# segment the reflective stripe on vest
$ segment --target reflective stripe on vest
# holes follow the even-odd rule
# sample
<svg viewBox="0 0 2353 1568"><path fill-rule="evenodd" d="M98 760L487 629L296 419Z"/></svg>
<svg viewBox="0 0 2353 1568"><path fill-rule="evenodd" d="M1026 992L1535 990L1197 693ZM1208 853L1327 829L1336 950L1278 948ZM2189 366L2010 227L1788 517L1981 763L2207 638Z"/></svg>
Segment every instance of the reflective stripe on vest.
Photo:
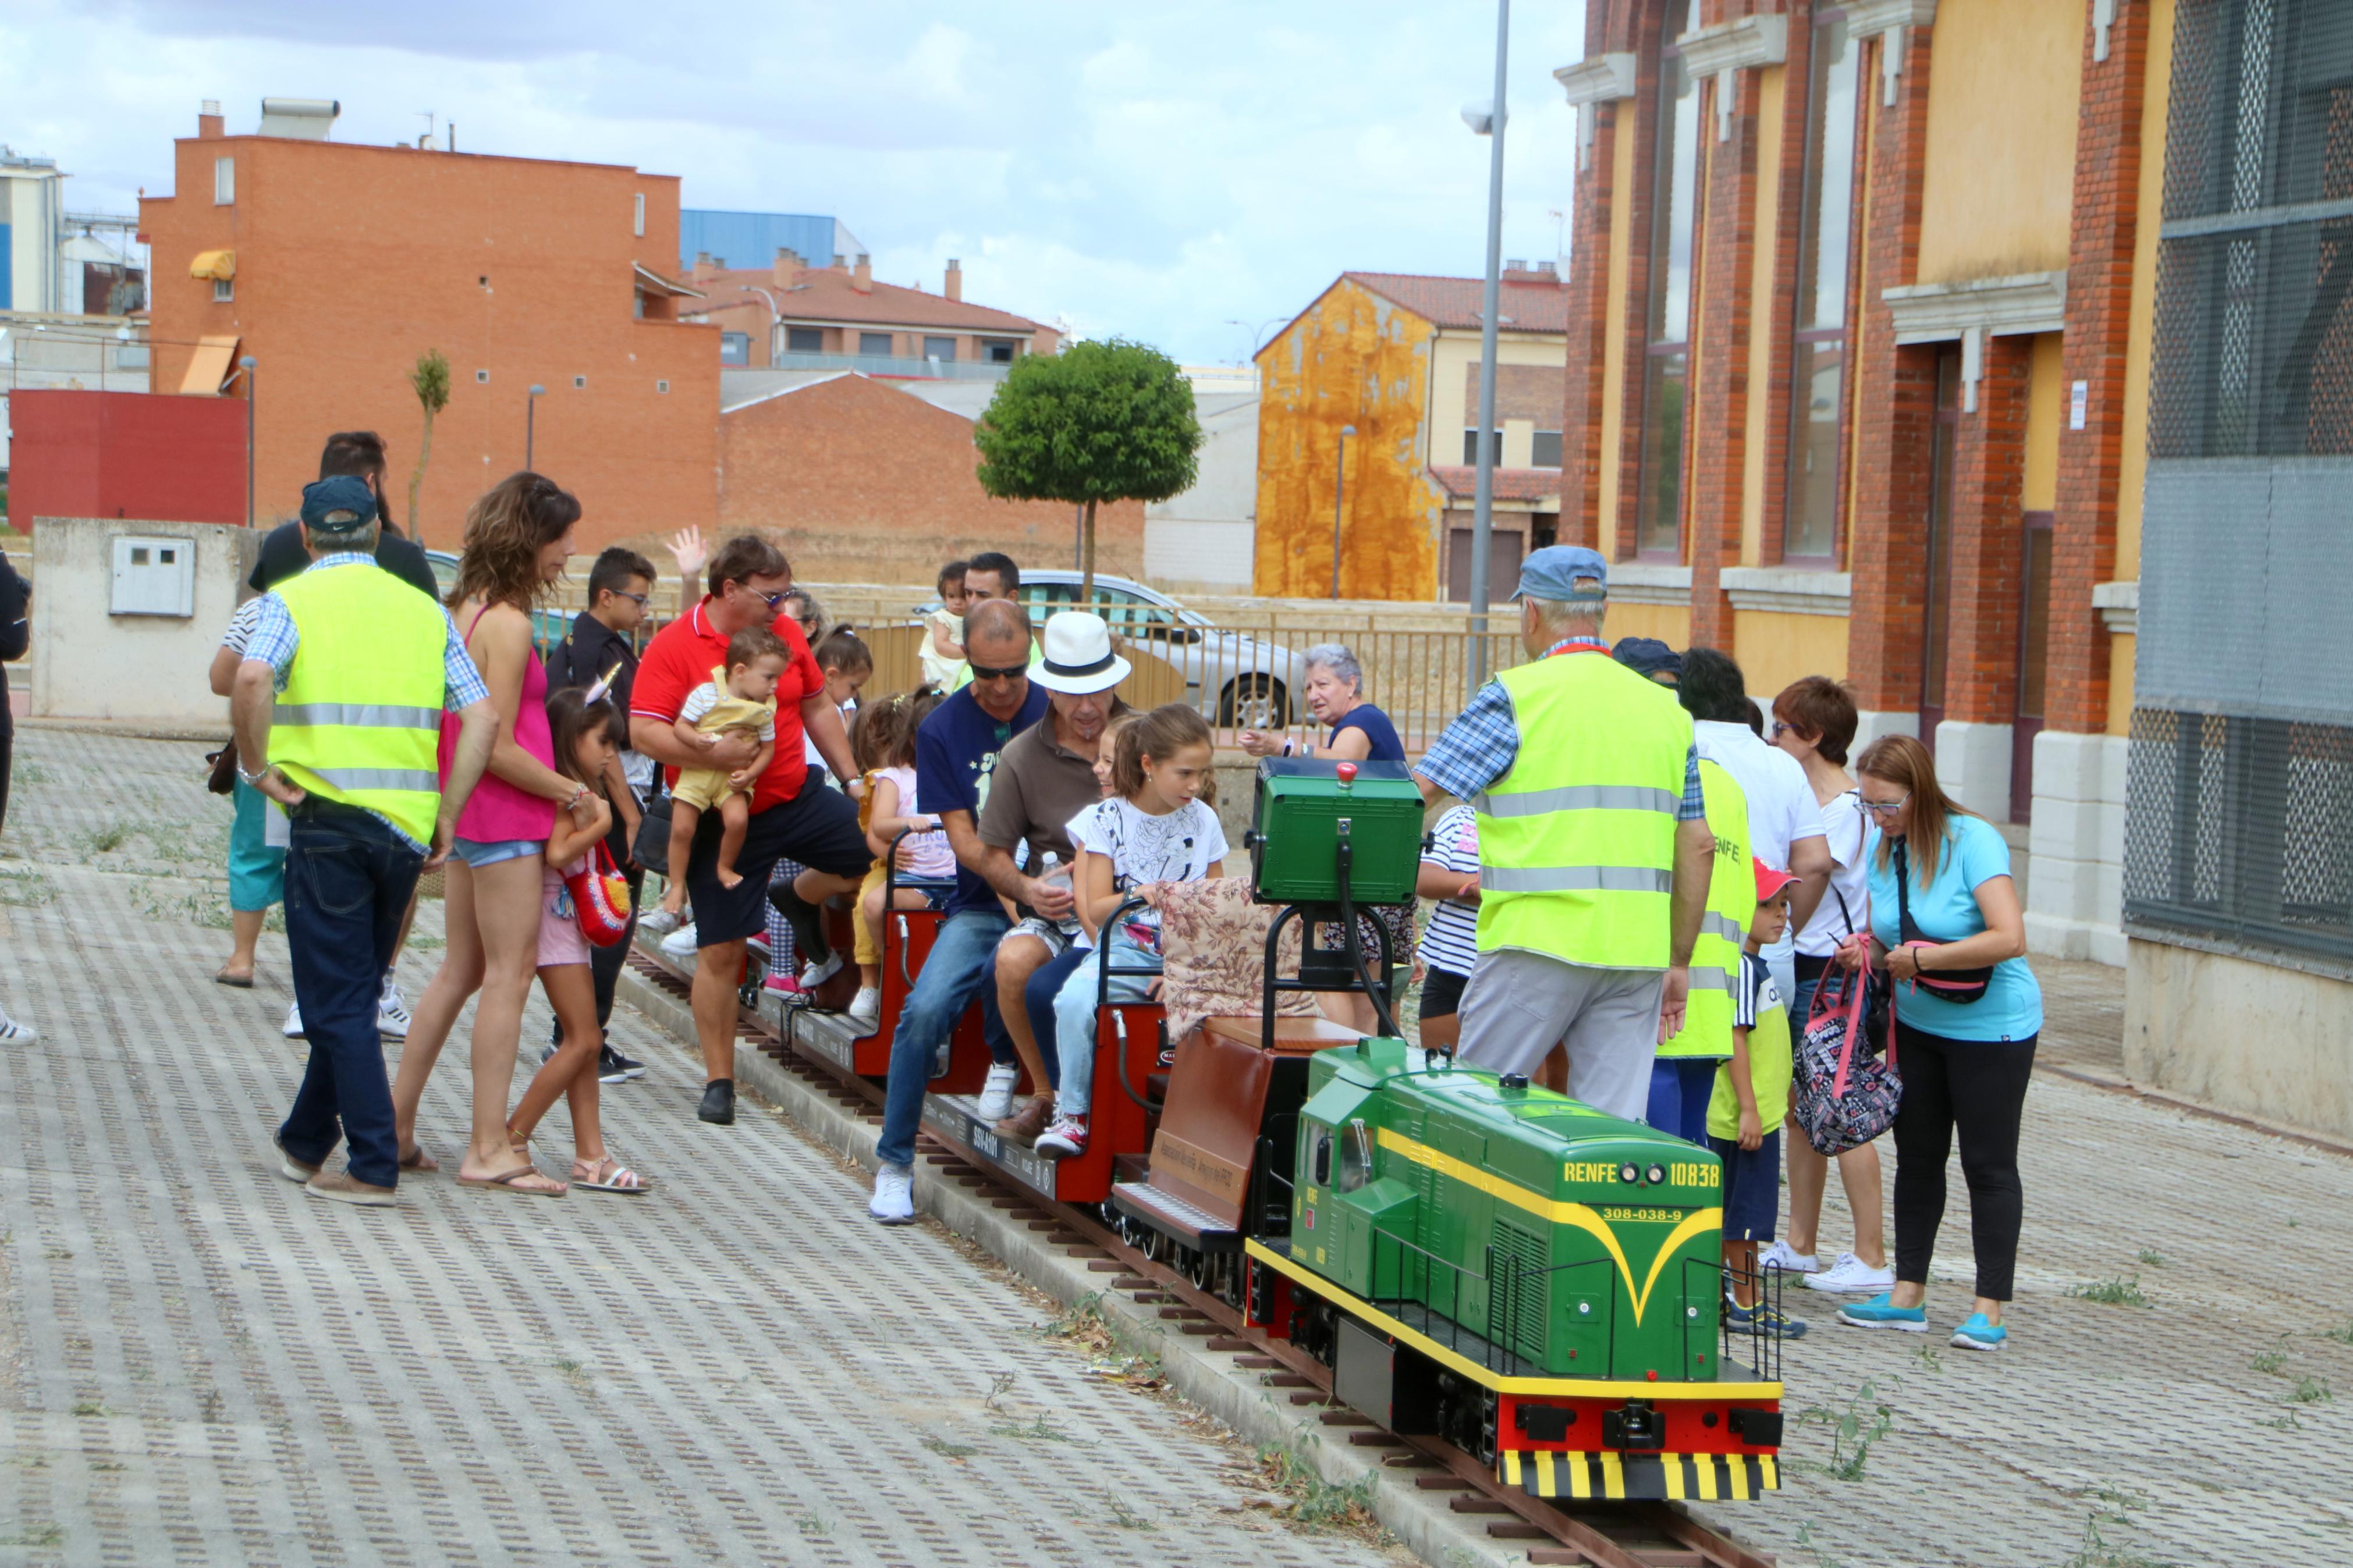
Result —
<svg viewBox="0 0 2353 1568"><path fill-rule="evenodd" d="M357 563L305 572L278 588L299 634L296 655L273 714L269 760L306 792L379 814L417 842L429 842L439 804L438 739L446 686L447 617L437 602L387 572Z"/></svg>
<svg viewBox="0 0 2353 1568"><path fill-rule="evenodd" d="M1657 1048L1660 1058L1728 1058L1733 1054L1734 984L1740 972L1746 924L1754 918L1756 887L1745 795L1730 773L1714 762L1702 759L1699 769L1708 823L1714 841L1706 911L1693 952L1684 1026L1678 1034Z"/></svg>
<svg viewBox="0 0 2353 1568"><path fill-rule="evenodd" d="M1476 939L1481 952L1518 948L1598 968L1662 969L1667 965L1676 820L1693 736L1692 723L1671 692L1607 658L1577 652L1506 669L1496 677L1510 700L1520 744L1512 767L1472 802L1479 819L1482 893Z"/></svg>

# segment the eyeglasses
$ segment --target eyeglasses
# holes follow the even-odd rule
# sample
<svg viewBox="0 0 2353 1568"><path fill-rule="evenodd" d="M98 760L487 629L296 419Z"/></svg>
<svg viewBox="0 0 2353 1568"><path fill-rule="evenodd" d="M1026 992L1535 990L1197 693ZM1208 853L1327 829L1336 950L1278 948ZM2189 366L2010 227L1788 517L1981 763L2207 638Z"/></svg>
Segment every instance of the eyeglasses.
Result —
<svg viewBox="0 0 2353 1568"><path fill-rule="evenodd" d="M987 679L1010 679L1026 676L1028 668L1027 663L1009 667L987 667L974 663L969 666L972 679L976 681Z"/></svg>
<svg viewBox="0 0 2353 1568"><path fill-rule="evenodd" d="M790 592L790 588L772 594L763 594L751 588L748 582L742 580L735 580L728 585L740 587L753 596L763 600L768 611L775 611Z"/></svg>
<svg viewBox="0 0 2353 1568"><path fill-rule="evenodd" d="M633 594L614 590L607 590L616 597L634 602L642 609L649 605L650 595Z"/></svg>
<svg viewBox="0 0 2353 1568"><path fill-rule="evenodd" d="M1797 728L1793 724L1777 720L1769 725L1769 735L1771 739L1777 740L1786 733L1791 732Z"/></svg>
<svg viewBox="0 0 2353 1568"><path fill-rule="evenodd" d="M1860 800L1859 804L1864 811L1883 817L1891 816L1902 809L1911 797L1911 791L1894 801L1881 802Z"/></svg>

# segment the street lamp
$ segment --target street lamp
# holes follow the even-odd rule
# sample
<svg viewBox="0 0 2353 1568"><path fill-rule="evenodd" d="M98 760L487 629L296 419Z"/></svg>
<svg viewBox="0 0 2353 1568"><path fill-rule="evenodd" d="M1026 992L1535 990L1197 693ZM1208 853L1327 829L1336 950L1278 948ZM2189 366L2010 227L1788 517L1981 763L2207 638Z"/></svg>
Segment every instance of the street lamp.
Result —
<svg viewBox="0 0 2353 1568"><path fill-rule="evenodd" d="M240 356L238 363L246 379L248 411L247 426L248 510L247 526L249 530L255 526L255 441L256 359L252 355Z"/></svg>
<svg viewBox="0 0 2353 1568"><path fill-rule="evenodd" d="M1475 686L1486 677L1492 521L1494 416L1499 297L1507 56L1510 0L1498 0L1493 95L1488 103L1465 107L1461 117L1472 132L1491 138L1486 257L1482 295L1479 424L1475 450L1475 489L1469 590L1472 680Z"/></svg>
<svg viewBox="0 0 2353 1568"><path fill-rule="evenodd" d="M544 395L544 385L534 384L529 386L527 399L526 453L525 470L529 471L533 469L533 451L535 429L535 406L537 398Z"/></svg>
<svg viewBox="0 0 2353 1568"><path fill-rule="evenodd" d="M1356 434L1356 426L1350 424L1341 426L1335 463L1335 489L1333 559L1331 579L1330 598L1335 602L1338 598L1341 551L1342 511L1345 490L1345 451L1346 438Z"/></svg>

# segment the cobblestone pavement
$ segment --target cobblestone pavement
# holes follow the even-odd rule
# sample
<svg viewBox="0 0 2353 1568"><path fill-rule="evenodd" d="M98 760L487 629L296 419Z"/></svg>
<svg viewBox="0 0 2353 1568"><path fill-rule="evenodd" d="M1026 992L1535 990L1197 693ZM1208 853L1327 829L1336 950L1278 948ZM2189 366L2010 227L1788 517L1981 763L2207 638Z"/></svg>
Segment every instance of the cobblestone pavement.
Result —
<svg viewBox="0 0 2353 1568"><path fill-rule="evenodd" d="M721 1131L696 1122L688 1057L624 1009L616 1042L652 1064L646 1079L605 1092L612 1146L662 1185L643 1200L576 1193L561 1203L458 1190L447 1174L405 1183L398 1210L358 1211L310 1199L269 1171L265 1141L297 1082L302 1047L278 1035L289 992L282 936L267 937L256 991L209 983L227 944L219 872L227 805L202 794L200 747L22 730L0 879L0 996L43 1037L0 1058L0 1562L1058 1563L1366 1563L1397 1554L1268 1523L1231 1469L1240 1455L1178 1405L1107 1384L1073 1352L1030 1331L1050 1307L928 1226L886 1231L863 1217L863 1182L765 1112ZM422 1134L453 1165L466 1120L461 1041L427 1102ZM401 974L413 999L435 964L438 907L428 904ZM569 1144L560 1105L543 1142L553 1162ZM535 1002L525 1038L548 1026Z"/></svg>

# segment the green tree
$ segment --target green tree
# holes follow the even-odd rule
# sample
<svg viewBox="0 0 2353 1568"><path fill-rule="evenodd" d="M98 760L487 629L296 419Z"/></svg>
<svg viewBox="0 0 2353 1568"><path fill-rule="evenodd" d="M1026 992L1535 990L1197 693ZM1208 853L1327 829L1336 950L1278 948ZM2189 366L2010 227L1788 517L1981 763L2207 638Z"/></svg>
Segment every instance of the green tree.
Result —
<svg viewBox="0 0 2353 1568"><path fill-rule="evenodd" d="M1082 602L1091 600L1095 574L1097 508L1104 501L1167 500L1195 483L1202 437L1190 387L1171 358L1146 345L1112 339L1071 343L1061 353L1019 357L976 425L975 439L982 458L977 477L987 494L1004 499L1057 501L1084 506Z"/></svg>
<svg viewBox="0 0 2353 1568"><path fill-rule="evenodd" d="M407 377L422 408L422 433L417 457L408 489L408 522L412 533L421 545L424 536L418 507L419 492L429 458L435 417L448 403L450 389L450 365L446 356L437 348L421 354Z"/></svg>

